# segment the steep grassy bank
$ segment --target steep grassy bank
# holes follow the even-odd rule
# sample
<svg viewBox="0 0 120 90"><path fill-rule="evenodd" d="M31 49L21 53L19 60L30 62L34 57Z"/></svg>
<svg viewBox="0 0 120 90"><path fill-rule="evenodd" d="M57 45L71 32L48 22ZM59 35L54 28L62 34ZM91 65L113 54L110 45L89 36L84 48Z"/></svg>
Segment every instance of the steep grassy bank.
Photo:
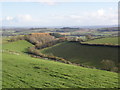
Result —
<svg viewBox="0 0 120 90"><path fill-rule="evenodd" d="M18 41L10 43L4 44L3 47L3 85L2 83L3 88L113 88L118 87L118 74L116 73L105 71L94 69L85 68L78 66L70 65L52 61L48 60L33 58L24 53L28 47L32 46L31 44L23 40L22 41ZM12 52L12 53L10 52L11 50ZM16 54L17 53L19 54Z"/></svg>

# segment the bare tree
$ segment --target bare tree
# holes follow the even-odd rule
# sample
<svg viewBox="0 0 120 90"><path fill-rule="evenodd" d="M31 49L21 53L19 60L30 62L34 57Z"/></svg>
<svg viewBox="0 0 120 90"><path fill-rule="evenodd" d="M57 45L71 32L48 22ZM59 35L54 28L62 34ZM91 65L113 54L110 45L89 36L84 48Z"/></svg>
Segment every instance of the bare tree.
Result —
<svg viewBox="0 0 120 90"><path fill-rule="evenodd" d="M101 61L103 68L102 66L103 69L111 71L114 66L115 68L115 63L111 60L103 60Z"/></svg>

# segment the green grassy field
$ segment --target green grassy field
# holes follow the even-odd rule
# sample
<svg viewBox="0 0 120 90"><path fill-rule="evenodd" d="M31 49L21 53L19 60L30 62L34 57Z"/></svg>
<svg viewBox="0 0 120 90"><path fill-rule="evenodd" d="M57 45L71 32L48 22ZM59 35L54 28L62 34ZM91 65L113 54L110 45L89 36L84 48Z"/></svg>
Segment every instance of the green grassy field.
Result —
<svg viewBox="0 0 120 90"><path fill-rule="evenodd" d="M101 61L105 59L106 61L106 59L114 61L116 63L118 63L118 48L114 47L108 47L96 46L92 46L80 45L80 43L76 42L65 42L61 43L51 47L43 49L43 50L40 51L45 54L52 55L56 56L61 57L68 60L72 62L78 63L86 65L98 67L102 67Z"/></svg>
<svg viewBox="0 0 120 90"><path fill-rule="evenodd" d="M33 45L24 40L19 40L21 41L12 42L7 44L3 44L2 48L4 49L2 50L7 50L12 51L21 52L23 52L21 53L26 52L27 48L33 46Z"/></svg>
<svg viewBox="0 0 120 90"><path fill-rule="evenodd" d="M30 56L24 53L28 47L32 46L31 44L25 41L15 41L17 42L8 43L4 44L3 47L3 73L3 82L2 84L3 88L113 88L118 87L118 74L116 73L105 71L94 69L85 68L78 66L70 65L58 62L56 62L48 60L39 59L30 57ZM11 53L10 51L13 51L19 53L18 55L16 54Z"/></svg>
<svg viewBox="0 0 120 90"><path fill-rule="evenodd" d="M120 45L120 43L117 41L120 40L120 37L110 37L112 38L107 38L97 39L85 42L85 43L96 44L107 44Z"/></svg>

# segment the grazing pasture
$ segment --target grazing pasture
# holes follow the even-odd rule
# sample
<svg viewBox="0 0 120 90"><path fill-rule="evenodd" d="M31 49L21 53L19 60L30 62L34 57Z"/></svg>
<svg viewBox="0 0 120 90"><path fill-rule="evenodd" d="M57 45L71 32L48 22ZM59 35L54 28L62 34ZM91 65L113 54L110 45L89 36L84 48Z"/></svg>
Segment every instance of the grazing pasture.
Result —
<svg viewBox="0 0 120 90"><path fill-rule="evenodd" d="M20 41L18 41L4 44L3 47L3 64L2 71L3 75L2 84L3 88L117 88L118 86L118 74L113 72L99 70L95 69L91 69L78 66L70 65L58 62L56 62L48 60L33 58L28 55L24 53L28 47L32 46L31 44L26 41L22 40ZM10 51L11 51L19 53L19 55L14 54L9 52Z"/></svg>

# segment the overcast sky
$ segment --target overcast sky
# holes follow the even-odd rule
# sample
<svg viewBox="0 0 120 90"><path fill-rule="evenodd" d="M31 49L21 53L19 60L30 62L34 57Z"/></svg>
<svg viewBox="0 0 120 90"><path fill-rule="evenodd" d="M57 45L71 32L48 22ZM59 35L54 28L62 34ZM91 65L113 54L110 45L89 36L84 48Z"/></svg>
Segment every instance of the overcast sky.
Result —
<svg viewBox="0 0 120 90"><path fill-rule="evenodd" d="M81 26L104 25L117 25L118 21L118 3L116 2L85 2L46 2L18 2L3 2L2 5L2 18L0 18L0 19L2 22L3 26L19 26L17 27L24 26Z"/></svg>

